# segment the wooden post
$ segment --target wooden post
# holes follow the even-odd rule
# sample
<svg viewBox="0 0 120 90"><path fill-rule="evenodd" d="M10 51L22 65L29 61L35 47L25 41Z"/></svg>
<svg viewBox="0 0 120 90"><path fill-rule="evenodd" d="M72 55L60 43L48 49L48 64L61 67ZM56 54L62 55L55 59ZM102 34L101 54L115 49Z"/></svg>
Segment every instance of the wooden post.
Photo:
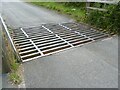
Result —
<svg viewBox="0 0 120 90"><path fill-rule="evenodd" d="M90 7L90 2L87 1L86 3L86 14L88 14L89 13L89 9L87 7Z"/></svg>

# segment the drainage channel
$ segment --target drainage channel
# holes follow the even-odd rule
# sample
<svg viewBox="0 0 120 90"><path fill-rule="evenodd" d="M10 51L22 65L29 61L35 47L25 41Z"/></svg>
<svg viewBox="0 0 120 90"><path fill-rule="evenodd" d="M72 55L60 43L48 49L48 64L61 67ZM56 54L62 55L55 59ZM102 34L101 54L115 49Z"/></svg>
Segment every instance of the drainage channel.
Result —
<svg viewBox="0 0 120 90"><path fill-rule="evenodd" d="M75 23L65 23L61 24L42 24L42 25L38 27L28 28L24 28L14 29L12 34L11 32L11 34L12 38L16 48L18 51L21 58L22 62L31 61L29 60L34 60L36 58L48 55L65 50L71 48L76 47L74 46L79 46L98 40L96 39L101 39L107 37L108 35L89 28Z"/></svg>

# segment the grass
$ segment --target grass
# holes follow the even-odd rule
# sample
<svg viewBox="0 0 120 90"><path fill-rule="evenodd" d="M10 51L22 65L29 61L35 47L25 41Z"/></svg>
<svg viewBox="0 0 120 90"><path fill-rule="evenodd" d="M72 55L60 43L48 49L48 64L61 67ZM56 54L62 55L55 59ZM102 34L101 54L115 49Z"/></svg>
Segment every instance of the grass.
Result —
<svg viewBox="0 0 120 90"><path fill-rule="evenodd" d="M22 82L22 78L21 78L19 70L20 68L20 63L17 62L17 60L14 55L12 51L9 46L9 50L11 50L11 51L8 51L9 55L8 57L9 57L10 68L11 70L8 75L9 81L13 84L20 84Z"/></svg>
<svg viewBox="0 0 120 90"><path fill-rule="evenodd" d="M82 22L86 21L85 20L85 16L86 18L85 13L85 9L81 7L70 6L63 4L65 3L59 2L28 2L34 5L46 7L46 8L57 11L60 13L69 15L71 17L77 21Z"/></svg>
<svg viewBox="0 0 120 90"><path fill-rule="evenodd" d="M20 72L19 71L20 67L20 63L16 62L18 61L16 57L12 47L10 43L9 45L9 41L4 31L3 34L4 46L5 44L4 48L5 46L4 52L6 56L6 62L10 70L9 75L8 73L8 77L11 83L16 84L20 84L20 83L22 80L20 76Z"/></svg>
<svg viewBox="0 0 120 90"><path fill-rule="evenodd" d="M11 64L11 70L13 71L17 71L19 67L19 63L15 63L15 62Z"/></svg>
<svg viewBox="0 0 120 90"><path fill-rule="evenodd" d="M11 72L13 73L9 73L8 76L10 81L14 84L20 84L22 81L21 77L19 76L17 72Z"/></svg>
<svg viewBox="0 0 120 90"><path fill-rule="evenodd" d="M12 54L12 49L11 51L8 51L9 55L9 59L10 67L11 70L8 75L9 81L13 84L19 84L23 81L22 80L19 70L20 72L19 68L20 70L20 63L16 62L17 60L14 56L13 52ZM9 48L9 50L10 50L10 49Z"/></svg>

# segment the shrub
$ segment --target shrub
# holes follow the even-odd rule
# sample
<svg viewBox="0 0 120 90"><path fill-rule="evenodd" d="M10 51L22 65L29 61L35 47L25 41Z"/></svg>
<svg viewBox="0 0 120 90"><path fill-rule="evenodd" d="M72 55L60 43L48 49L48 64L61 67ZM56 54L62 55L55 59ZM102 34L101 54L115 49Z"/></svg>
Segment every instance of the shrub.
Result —
<svg viewBox="0 0 120 90"><path fill-rule="evenodd" d="M87 22L90 24L95 26L99 28L105 29L109 32L111 33L115 33L120 34L119 30L120 31L119 27L120 25L120 3L117 4L119 5L110 5L107 9L108 11L107 12L95 11L91 11L87 18Z"/></svg>

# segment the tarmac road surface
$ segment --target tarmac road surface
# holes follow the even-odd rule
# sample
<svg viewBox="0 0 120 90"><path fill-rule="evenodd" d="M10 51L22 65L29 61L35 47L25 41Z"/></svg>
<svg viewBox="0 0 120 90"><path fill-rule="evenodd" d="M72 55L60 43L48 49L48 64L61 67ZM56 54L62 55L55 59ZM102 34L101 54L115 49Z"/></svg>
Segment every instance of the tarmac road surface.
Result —
<svg viewBox="0 0 120 90"><path fill-rule="evenodd" d="M52 55L36 59L29 62L23 63L23 67L24 71L23 76L24 74L25 86L28 88L117 88L118 86L118 40L117 36L112 37L112 38L101 41L95 42L91 44L85 45L81 47L77 47L72 49L63 51ZM9 26L16 28L19 27L24 27L37 26L41 24L42 23L54 23L69 22L73 21L72 19L67 17L68 16L61 15L53 11L48 10L42 7L38 7L22 2L6 2L8 3L3 3L2 11L2 15Z"/></svg>

